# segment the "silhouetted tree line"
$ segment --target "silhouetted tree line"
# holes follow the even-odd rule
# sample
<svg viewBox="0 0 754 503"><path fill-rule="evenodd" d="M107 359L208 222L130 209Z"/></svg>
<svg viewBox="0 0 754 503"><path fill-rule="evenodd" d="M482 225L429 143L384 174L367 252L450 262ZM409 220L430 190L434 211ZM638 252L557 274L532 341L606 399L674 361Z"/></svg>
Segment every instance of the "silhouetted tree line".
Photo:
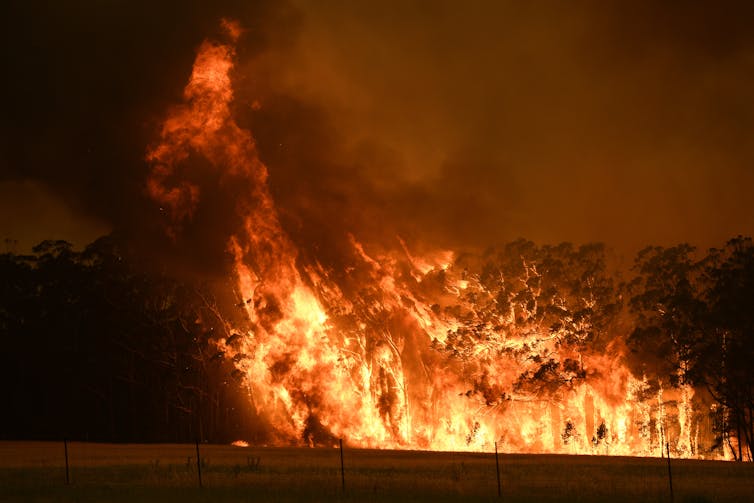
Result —
<svg viewBox="0 0 754 503"><path fill-rule="evenodd" d="M234 338L210 286L153 271L108 235L79 252L63 241L43 241L28 255L0 254L0 336L2 340L0 438L75 438L116 441L223 441L264 436L265 427L243 392L241 374L217 347L216 340ZM606 352L615 336L624 339L631 352L627 360L633 371L654 386L690 385L712 397L720 444L740 460L751 460L754 437L754 246L750 238L738 237L702 256L691 246L650 247L639 252L627 281L606 265L606 249L600 244L541 246L521 239L479 256L462 255L453 267L467 268L481 287L462 294L459 304L431 306L464 321L437 350L467 365L478 365L478 344L488 344L490 359L501 351L518 351L494 340L495 334L550 334L560 351L533 355L529 344L511 357L522 360L515 391L554 395L587 375L578 356L583 352ZM494 388L481 371L472 392L492 406L506 400L506 390ZM435 270L417 288L448 288L442 270Z"/></svg>
<svg viewBox="0 0 754 503"><path fill-rule="evenodd" d="M449 333L443 345L435 342L435 347L467 367L478 367L470 373L479 377L467 394L477 394L490 406L504 403L509 395L484 374L490 359L503 357L515 362L519 374L512 391L556 400L581 379L601 378L582 366L581 355L610 352L610 343L620 338L629 347L626 362L637 377L647 379L646 397L653 397L659 389L689 385L715 403L710 412L717 437L713 450L725 448L738 460L751 460L754 437L754 246L750 238L738 237L701 257L693 247L685 244L667 248L648 247L637 254L631 271L618 271L608 268L606 250L600 243L576 247L568 243L539 246L529 240L516 240L482 255L461 257L455 266L465 267L477 279L479 287L461 294L459 304L433 307L465 322ZM547 343L542 345L542 334L548 334ZM518 343L509 343L513 333ZM445 272L437 271L439 282Z"/></svg>
<svg viewBox="0 0 754 503"><path fill-rule="evenodd" d="M239 394L239 377L230 363L219 353L213 341L225 330L209 289L137 267L138 262L125 254L113 237L102 237L78 253L65 241L45 241L34 247L32 255L0 254L0 336L2 340L0 438L43 439L64 438L117 441L191 441L195 439L225 441L248 435L247 401Z"/></svg>
<svg viewBox="0 0 754 503"><path fill-rule="evenodd" d="M639 370L664 378L672 385L689 384L708 391L718 407L718 426L720 438L737 460L751 460L754 441L754 245L751 238L739 236L727 242L723 248L710 250L704 257L698 257L692 247L686 244L669 248L649 247L639 253L635 262L636 277L626 288L631 293L630 310L635 317L635 324L628 341L643 367Z"/></svg>

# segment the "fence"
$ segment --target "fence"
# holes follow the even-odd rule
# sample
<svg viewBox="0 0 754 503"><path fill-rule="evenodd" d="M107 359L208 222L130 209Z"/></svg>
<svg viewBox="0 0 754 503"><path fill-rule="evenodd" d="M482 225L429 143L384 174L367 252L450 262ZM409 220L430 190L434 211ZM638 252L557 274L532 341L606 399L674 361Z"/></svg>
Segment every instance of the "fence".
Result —
<svg viewBox="0 0 754 503"><path fill-rule="evenodd" d="M392 451L351 449L339 442L332 448L291 448L164 444L126 445L77 442L0 442L0 486L32 491L82 490L103 486L112 487L167 488L230 492L245 500L266 501L288 495L291 500L336 499L387 501L403 498L408 500L519 501L567 501L576 497L581 501L593 499L672 501L673 496L680 501L692 497L700 501L745 501L753 494L754 464L691 460L671 460L657 458L619 458L613 457L446 452ZM668 484L671 475L674 487Z"/></svg>

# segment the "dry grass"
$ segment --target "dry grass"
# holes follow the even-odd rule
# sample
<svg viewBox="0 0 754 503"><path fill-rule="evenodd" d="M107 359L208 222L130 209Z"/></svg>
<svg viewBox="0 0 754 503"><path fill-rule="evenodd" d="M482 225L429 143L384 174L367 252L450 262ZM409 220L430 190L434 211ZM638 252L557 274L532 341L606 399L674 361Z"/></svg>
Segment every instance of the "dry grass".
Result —
<svg viewBox="0 0 754 503"><path fill-rule="evenodd" d="M412 501L451 502L498 501L494 454L442 453L345 449L346 493L341 490L339 452L335 449L254 448L208 445L201 446L204 488L197 488L196 458L193 445L124 445L77 443L69 444L71 486L66 486L62 443L0 442L0 501L61 502L179 502L274 502L329 501L380 502ZM502 502L670 502L666 465L663 459L541 455L501 455ZM754 464L685 460L673 460L672 466L676 502L694 503L754 501Z"/></svg>

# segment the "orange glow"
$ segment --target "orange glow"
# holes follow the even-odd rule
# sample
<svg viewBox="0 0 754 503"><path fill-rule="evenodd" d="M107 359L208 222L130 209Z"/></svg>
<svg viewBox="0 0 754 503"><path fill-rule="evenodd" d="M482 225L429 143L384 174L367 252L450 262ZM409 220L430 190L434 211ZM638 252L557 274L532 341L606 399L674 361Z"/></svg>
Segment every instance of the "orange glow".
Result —
<svg viewBox="0 0 754 503"><path fill-rule="evenodd" d="M146 188L152 198L171 212L174 233L189 219L202 198L199 187L181 178L189 156L205 158L229 185L244 187L248 192L236 209L244 222L225 243L235 265L235 286L251 326L240 343L224 344L225 353L242 373L254 408L271 424L276 443L331 445L338 437L358 447L491 451L496 441L503 452L555 452L576 454L659 455L662 439L668 437L677 456L695 456L699 426L691 406L694 390L664 391L647 400L647 383L633 376L622 360L625 350L618 338L601 354L582 353L561 341L567 336L538 321L524 304L512 306L507 316L485 314L483 306L499 302L477 275L456 264L454 252L443 250L417 257L403 241L397 251L376 254L352 235L352 284L348 289L320 264L301 264L298 252L282 227L267 184L267 168L260 160L252 134L237 125L231 113L234 47L228 44L203 42L184 93L185 104L175 107L164 122L158 143L147 152L152 171ZM533 372L548 358L572 362L584 376L549 388L521 385L521 376ZM231 42L243 33L236 22L223 21ZM530 264L526 274L537 275L536 265ZM583 304L591 307L595 301L584 298ZM670 401L675 411L665 410Z"/></svg>

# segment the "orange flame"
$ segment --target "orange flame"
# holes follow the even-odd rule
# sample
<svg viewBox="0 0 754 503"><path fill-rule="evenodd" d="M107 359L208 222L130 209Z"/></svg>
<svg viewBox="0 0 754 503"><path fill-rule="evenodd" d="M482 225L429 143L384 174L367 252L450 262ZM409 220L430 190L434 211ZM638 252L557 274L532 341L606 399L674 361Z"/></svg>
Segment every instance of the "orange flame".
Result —
<svg viewBox="0 0 754 503"><path fill-rule="evenodd" d="M222 341L226 354L242 370L254 406L272 425L277 443L327 444L340 437L353 446L450 450L489 450L496 441L503 451L658 455L665 432L674 431L677 455L695 454L699 430L691 405L694 390L683 389L672 399L675 415L665 410L669 391L661 390L655 399L645 399L647 383L634 377L621 361L622 348L616 340L603 355L579 354L561 343L548 328L534 325L514 330L516 312L494 318L482 318L477 307L496 300L476 275L455 269L452 251L414 257L403 242L397 252L374 256L352 235L354 286L339 285L320 264L301 264L295 247L283 229L267 184L267 167L261 162L251 133L238 127L231 113L234 47L230 44L203 42L184 93L185 104L173 108L162 126L159 141L146 155L153 168L146 188L151 197L171 212L174 233L192 215L201 198L200 187L181 177L191 155L205 158L227 184L241 184L248 192L236 208L244 223L228 240L227 248L234 261L237 288L252 327L240 341ZM516 388L515 383L537 357L554 354L578 362L585 377L553 392ZM229 39L234 43L242 32L237 22L223 21ZM456 344L459 337L472 338L472 344Z"/></svg>

